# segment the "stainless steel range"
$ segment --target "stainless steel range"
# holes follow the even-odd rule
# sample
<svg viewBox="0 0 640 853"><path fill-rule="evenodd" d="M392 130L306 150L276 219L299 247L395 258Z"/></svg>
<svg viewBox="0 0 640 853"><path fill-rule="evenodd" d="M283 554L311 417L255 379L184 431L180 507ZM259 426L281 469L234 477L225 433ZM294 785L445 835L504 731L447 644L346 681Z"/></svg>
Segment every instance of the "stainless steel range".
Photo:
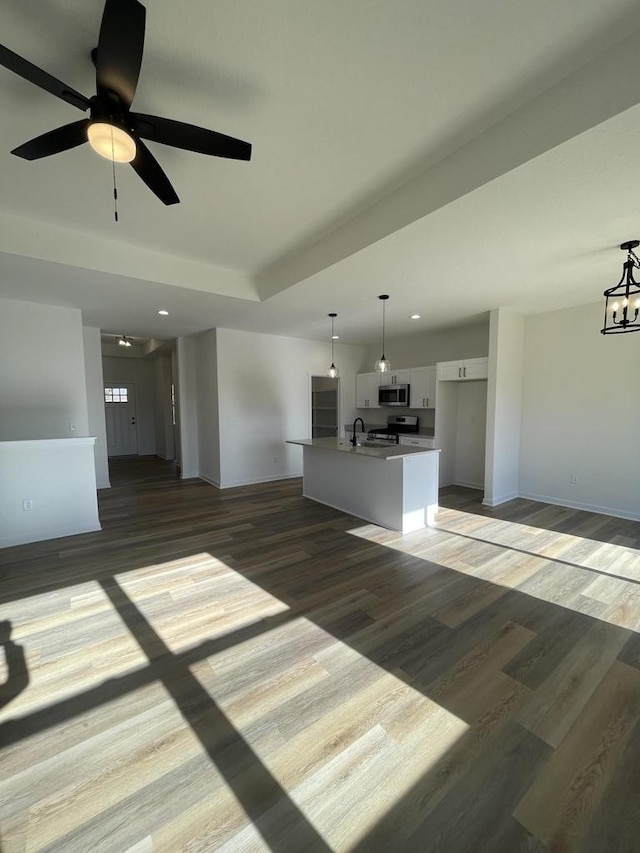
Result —
<svg viewBox="0 0 640 853"><path fill-rule="evenodd" d="M419 430L419 420L417 416L388 416L387 421L387 428L383 427L369 431L367 437L367 444L372 445L387 446L398 444L400 434L416 434Z"/></svg>

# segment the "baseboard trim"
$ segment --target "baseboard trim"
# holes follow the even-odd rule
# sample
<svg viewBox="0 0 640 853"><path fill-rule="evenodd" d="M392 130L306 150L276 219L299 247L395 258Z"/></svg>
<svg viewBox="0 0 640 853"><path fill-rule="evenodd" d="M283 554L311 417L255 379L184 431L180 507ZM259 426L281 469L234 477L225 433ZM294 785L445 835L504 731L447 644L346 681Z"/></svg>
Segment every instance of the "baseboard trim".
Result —
<svg viewBox="0 0 640 853"><path fill-rule="evenodd" d="M495 507L497 506L513 500L521 496L517 492L513 492L506 495L496 498L491 499L487 498L483 498L482 504L489 507Z"/></svg>
<svg viewBox="0 0 640 853"><path fill-rule="evenodd" d="M629 513L623 510L584 503L567 501L556 497L541 495L525 492L520 492L519 497L547 504L551 504L568 508L630 520L635 521L640 521L640 514Z"/></svg>
<svg viewBox="0 0 640 853"><path fill-rule="evenodd" d="M198 478L219 489L220 489L220 483L217 481L205 476L205 475L200 474Z"/></svg>
<svg viewBox="0 0 640 853"><path fill-rule="evenodd" d="M46 530L31 534L23 534L14 539L6 537L0 539L0 548L16 547L22 545L74 536L99 531L102 529L99 523L97 525L91 524L80 528L76 527L60 530ZM32 538L34 534L37 538Z"/></svg>
<svg viewBox="0 0 640 853"><path fill-rule="evenodd" d="M243 480L220 484L219 488L224 489L257 484L270 482L274 482L289 479L297 479L302 478L302 472L296 473L277 476L273 476Z"/></svg>
<svg viewBox="0 0 640 853"><path fill-rule="evenodd" d="M467 481L455 480L452 484L457 486L479 490L484 490L484 484L475 483Z"/></svg>

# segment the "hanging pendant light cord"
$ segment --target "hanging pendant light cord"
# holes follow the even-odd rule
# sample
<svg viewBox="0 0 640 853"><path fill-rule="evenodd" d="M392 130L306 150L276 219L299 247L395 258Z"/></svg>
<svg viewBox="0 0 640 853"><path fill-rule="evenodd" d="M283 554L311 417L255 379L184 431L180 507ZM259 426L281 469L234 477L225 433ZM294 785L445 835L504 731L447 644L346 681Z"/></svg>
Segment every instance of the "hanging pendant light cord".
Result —
<svg viewBox="0 0 640 853"><path fill-rule="evenodd" d="M334 330L335 319L333 316L332 319L332 367L335 363L334 352L334 347L335 343L334 334L335 328Z"/></svg>
<svg viewBox="0 0 640 853"><path fill-rule="evenodd" d="M383 313L382 336L382 359L385 360L385 316L386 300L383 300Z"/></svg>
<svg viewBox="0 0 640 853"><path fill-rule="evenodd" d="M115 166L114 142L113 137L113 126L111 126L111 136L112 158L112 167L113 185L114 207L114 219L116 223L119 221L118 214L118 208L117 206L118 198L116 181Z"/></svg>

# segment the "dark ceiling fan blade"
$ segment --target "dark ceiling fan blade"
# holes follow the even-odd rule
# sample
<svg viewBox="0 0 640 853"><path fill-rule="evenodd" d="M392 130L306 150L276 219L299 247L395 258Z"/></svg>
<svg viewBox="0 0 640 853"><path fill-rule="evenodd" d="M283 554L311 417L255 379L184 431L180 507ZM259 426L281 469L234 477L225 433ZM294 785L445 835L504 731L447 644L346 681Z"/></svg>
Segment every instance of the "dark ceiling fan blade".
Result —
<svg viewBox="0 0 640 853"><path fill-rule="evenodd" d="M146 10L138 0L106 0L102 20L96 57L96 77L98 93L103 95L109 90L115 92L128 108L132 104L141 67L144 45Z"/></svg>
<svg viewBox="0 0 640 853"><path fill-rule="evenodd" d="M87 127L89 123L89 119L83 119L56 129L35 138L14 149L11 153L22 158L30 161L50 156L75 147L87 141Z"/></svg>
<svg viewBox="0 0 640 853"><path fill-rule="evenodd" d="M167 177L155 158L141 140L136 139L137 150L136 155L131 165L140 177L146 184L165 205L179 204L179 199Z"/></svg>
<svg viewBox="0 0 640 853"><path fill-rule="evenodd" d="M60 98L70 104L84 111L90 108L90 101L81 94L4 46L0 44L0 64L24 79Z"/></svg>
<svg viewBox="0 0 640 853"><path fill-rule="evenodd" d="M138 134L143 138L166 145L208 155L240 160L250 160L252 147L250 143L210 130L173 120L139 113L131 113L130 117Z"/></svg>

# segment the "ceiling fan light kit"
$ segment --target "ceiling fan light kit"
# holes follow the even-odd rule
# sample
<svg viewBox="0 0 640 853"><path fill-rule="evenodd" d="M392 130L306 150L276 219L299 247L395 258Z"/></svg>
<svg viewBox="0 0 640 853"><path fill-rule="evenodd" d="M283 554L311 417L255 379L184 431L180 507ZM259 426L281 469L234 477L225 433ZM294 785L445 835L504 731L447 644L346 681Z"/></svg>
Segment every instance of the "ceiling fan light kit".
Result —
<svg viewBox="0 0 640 853"><path fill-rule="evenodd" d="M94 151L106 159L119 163L129 163L136 157L136 143L132 136L120 127L101 121L89 122L87 129L88 142Z"/></svg>
<svg viewBox="0 0 640 853"><path fill-rule="evenodd" d="M633 250L640 245L640 240L632 240L621 244L620 249L627 252L627 259L624 263L622 276L618 284L604 291L605 303L604 325L601 330L601 334L618 334L635 331L640 331L640 283L636 282L633 275L634 268L640 269L640 260Z"/></svg>
<svg viewBox="0 0 640 853"><path fill-rule="evenodd" d="M27 160L41 159L76 147L86 142L100 155L114 162L129 163L152 192L166 205L178 203L179 199L168 178L143 140L217 157L247 161L251 159L251 144L223 134L185 123L150 115L132 112L130 108L135 94L142 61L145 35L146 9L138 0L106 0L97 47L90 53L96 69L96 95L89 99L4 46L0 44L0 64L23 78L84 112L89 111L90 117L50 131L15 148L13 154Z"/></svg>

